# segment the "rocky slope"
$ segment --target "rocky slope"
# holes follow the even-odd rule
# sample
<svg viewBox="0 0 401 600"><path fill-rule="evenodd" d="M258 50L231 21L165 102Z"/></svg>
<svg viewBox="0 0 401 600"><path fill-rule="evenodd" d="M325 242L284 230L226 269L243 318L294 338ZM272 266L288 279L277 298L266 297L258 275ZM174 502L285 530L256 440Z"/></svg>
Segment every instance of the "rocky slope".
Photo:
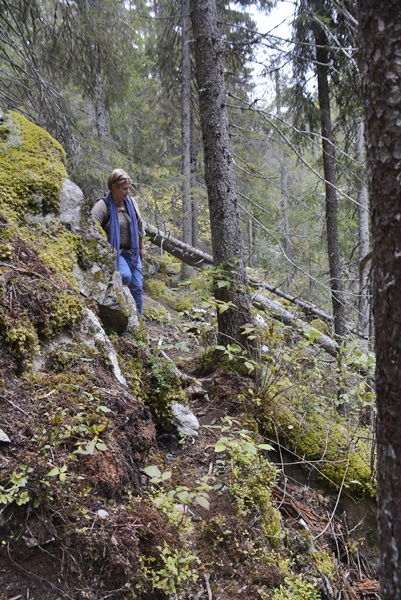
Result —
<svg viewBox="0 0 401 600"><path fill-rule="evenodd" d="M372 519L374 487L369 460L368 430L356 426L352 410L346 420L330 409L329 399L335 396L334 365L265 314L265 330L257 332L267 349L261 377L254 379L254 367L234 346L222 358L209 351L215 341L215 325L210 307L201 302L207 286L200 275L189 289L177 286L178 263L150 248L146 262L144 322L139 323L132 300L113 270L114 261L106 240L90 221L87 203L79 189L67 179L63 150L48 134L14 113L0 126L0 387L0 598L31 600L133 598L317 600L378 598L374 533ZM182 436L172 407L189 405L189 419L197 431ZM352 390L365 381L353 375Z"/></svg>

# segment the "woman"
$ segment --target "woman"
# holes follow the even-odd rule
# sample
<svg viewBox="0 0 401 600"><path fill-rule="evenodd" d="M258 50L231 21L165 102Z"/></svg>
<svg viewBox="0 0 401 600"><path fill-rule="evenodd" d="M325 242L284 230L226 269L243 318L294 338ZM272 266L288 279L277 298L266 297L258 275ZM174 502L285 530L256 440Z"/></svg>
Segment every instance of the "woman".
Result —
<svg viewBox="0 0 401 600"><path fill-rule="evenodd" d="M145 226L135 199L129 195L132 181L129 175L123 169L114 169L108 180L108 187L109 191L104 198L96 202L91 211L93 218L98 221L107 234L109 242L117 251L116 269L121 273L123 284L128 285L137 307L138 312L142 317L143 296L142 285L143 281L142 268L142 262L145 250L144 246Z"/></svg>

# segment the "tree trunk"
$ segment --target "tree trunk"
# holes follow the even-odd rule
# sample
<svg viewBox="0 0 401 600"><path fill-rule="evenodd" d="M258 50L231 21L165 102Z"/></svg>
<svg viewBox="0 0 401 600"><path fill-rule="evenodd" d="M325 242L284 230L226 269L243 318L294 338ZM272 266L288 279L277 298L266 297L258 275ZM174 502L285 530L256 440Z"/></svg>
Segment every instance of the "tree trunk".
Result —
<svg viewBox="0 0 401 600"><path fill-rule="evenodd" d="M338 229L338 206L336 190L336 178L334 149L331 120L330 99L328 80L328 67L327 36L319 29L315 34L316 44L317 76L323 152L323 163L326 193L326 221L328 256L334 321L334 330L338 342L345 336L346 329L345 306L342 288L341 266Z"/></svg>
<svg viewBox="0 0 401 600"><path fill-rule="evenodd" d="M215 285L214 293L217 302L226 304L231 302L235 305L222 312L218 312L218 321L219 341L225 345L236 342L244 346L243 326L251 321L250 300L243 253L243 242L240 223L238 202L233 168L223 65L222 44L217 22L216 0L191 0L191 14L195 43L195 53L200 113L204 149L205 175L208 194L212 243L215 264L223 267L224 273L222 277L229 282L229 287Z"/></svg>
<svg viewBox="0 0 401 600"><path fill-rule="evenodd" d="M95 113L97 133L100 140L105 142L108 138L107 121L107 115L105 105L105 93L103 80L101 75L100 54L99 48L96 49L96 69L97 69L95 81Z"/></svg>
<svg viewBox="0 0 401 600"><path fill-rule="evenodd" d="M198 204L197 195L193 192L196 188L196 178L198 170L197 150L196 139L196 132L195 121L193 116L193 112L191 109L191 188L192 192L191 197L192 230L192 246L197 247L198 245L199 234L198 211Z"/></svg>
<svg viewBox="0 0 401 600"><path fill-rule="evenodd" d="M181 75L182 79L181 83L182 105L182 210L182 239L185 244L192 244L192 216L191 193L191 78L190 25L190 0L181 0L182 42L182 62ZM183 262L182 265L181 275L184 279L192 274L192 269Z"/></svg>
<svg viewBox="0 0 401 600"><path fill-rule="evenodd" d="M359 235L359 298L357 331L360 336L368 339L370 331L370 300L369 277L369 262L364 260L370 253L369 202L367 184L364 178L361 184L358 197ZM357 130L356 141L356 160L362 164L365 156L364 147L364 127L362 118L358 115L356 123Z"/></svg>
<svg viewBox="0 0 401 600"><path fill-rule="evenodd" d="M279 156L281 184L281 192L282 196L280 201L282 217L282 230L283 232L282 243L284 251L287 257L290 257L292 244L289 227L288 198L288 176L290 168L288 162L286 146L283 142L280 142ZM282 100L279 71L276 70L275 77L276 106L278 119L282 120Z"/></svg>
<svg viewBox="0 0 401 600"><path fill-rule="evenodd" d="M382 600L396 600L401 598L401 431L401 190L400 90L401 86L401 16L399 0L359 0L361 48L360 58L365 112L365 127L369 176L368 180L372 214L373 309L375 324L377 414L379 546L381 553L381 589L380 596Z"/></svg>
<svg viewBox="0 0 401 600"><path fill-rule="evenodd" d="M253 220L250 215L248 221L248 266L252 268L254 261L254 237L253 224Z"/></svg>

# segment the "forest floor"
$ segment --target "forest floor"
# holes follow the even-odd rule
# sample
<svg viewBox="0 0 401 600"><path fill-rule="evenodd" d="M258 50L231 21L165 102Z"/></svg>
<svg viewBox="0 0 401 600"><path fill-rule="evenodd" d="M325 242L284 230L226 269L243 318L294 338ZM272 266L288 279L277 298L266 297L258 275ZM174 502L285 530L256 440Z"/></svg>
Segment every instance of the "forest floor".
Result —
<svg viewBox="0 0 401 600"><path fill-rule="evenodd" d="M337 595L322 572L321 600L380 600L377 576L378 551L374 533L370 540L364 537L375 525L375 506L370 502L359 502L359 509L351 516L357 503L345 494L336 496L314 476L314 471L306 465L292 465L291 457L284 457L284 452L269 452L269 457L277 467L279 473L273 492L275 502L281 516L284 540L295 566L301 572L309 569L304 559L311 551L335 555ZM206 372L198 363L197 355L202 351L201 342L196 335L183 333L182 322L174 320L167 328L151 323L147 324L150 339L167 348L166 352L185 374L195 378L206 392L206 396L190 399L190 406L201 425L199 435L193 442L183 447L159 443L164 452L166 468L179 472L178 480L189 486L206 474L224 477L231 469L214 451L215 445L222 434L219 426L229 417L231 426L240 430L248 414L255 414L255 407L244 403L243 391L252 381L237 374L211 367ZM260 587L277 588L283 583L283 575L275 565L261 570L253 570L248 564L238 571L232 567L239 562L235 554L244 550L249 542L249 530L242 537L243 549L233 548L229 539L225 543L225 550L216 557L216 553L210 553L210 539L206 543L198 538L195 542L199 554L204 557L210 556L209 568L205 574L205 581L200 583L199 598L226 600L233 598L245 598L255 600L262 598ZM233 503L223 501L219 490L211 493L211 511L194 509L194 517L210 522L217 516L222 517L225 527L235 529L241 526L236 516ZM220 581L220 591L215 597L209 584L215 577ZM303 599L301 590L299 598L297 592L290 598ZM187 346L187 354L181 350L183 343ZM363 527L365 519L371 524Z"/></svg>
<svg viewBox="0 0 401 600"><path fill-rule="evenodd" d="M190 581L185 592L165 594L159 591L138 593L138 598L172 598L205 600L232 600L236 598L259 600L270 597L269 590L279 589L285 579L282 568L273 562L258 561L255 540L263 534L257 512L247 511L247 522L238 518L237 507L227 492L232 476L232 461L222 453L215 453L215 445L224 432L224 424L229 423L231 433L242 432L246 414L255 410L239 397L251 381L212 365L206 370L199 365L198 356L203 344L195 323L183 323L170 308L172 319L163 324L155 321L145 322L149 347L155 352L164 352L188 378L186 386L195 380L202 388L188 394L190 407L200 424L199 435L182 443L174 431L158 428L155 441L152 432L142 431L142 445L150 448L148 464L157 464L160 469L171 472L171 476L163 485L169 491L182 487L199 492L202 477L214 485L208 490L209 510L195 502L182 507L188 547L202 562L196 581ZM359 532L352 532L338 499L307 476L301 468L285 471L281 457L273 453L270 458L278 464L272 493L274 504L281 516L282 544L286 549L293 570L308 575L308 556L314 553L332 556L338 572L331 574L331 581L322 567L319 584L322 600L376 600L380 597L375 565L355 542ZM35 518L22 507L12 512L12 540L4 538L0 552L0 600L119 599L133 593L128 585L106 591L99 590L96 578L82 578L79 570L65 569L65 553L71 552L70 548L57 547L57 514L51 522L38 505L28 510L35 512ZM4 382L1 421L0 426L12 433L12 449L1 443L0 469L28 463L27 451L32 452L30 433L35 429L33 421L44 408L38 404L52 392L47 389L42 394L32 393L33 386L16 375L4 345L0 344L1 375ZM148 543L156 546L169 534L146 503L141 503L132 525L122 511L108 507L108 532L112 531L111 544L104 542L104 561L113 545L116 551L123 542L116 532L124 530L127 537L152 523L152 538ZM103 389L112 389L111 375L103 365L94 364L90 376L93 381L100 381ZM104 460L101 467L104 480L98 490L114 477L113 467ZM10 513L4 510L0 512L0 530L10 530ZM100 531L99 517L88 524L89 532ZM87 504L95 515L98 507L95 494ZM302 600L302 592L294 593L293 598ZM152 487L143 480L144 489ZM123 411L118 418L126 418Z"/></svg>

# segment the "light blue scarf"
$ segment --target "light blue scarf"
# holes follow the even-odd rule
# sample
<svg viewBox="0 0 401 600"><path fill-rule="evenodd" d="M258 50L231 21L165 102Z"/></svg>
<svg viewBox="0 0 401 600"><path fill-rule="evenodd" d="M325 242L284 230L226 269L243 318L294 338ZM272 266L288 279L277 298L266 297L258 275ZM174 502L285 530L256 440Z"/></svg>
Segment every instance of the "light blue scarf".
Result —
<svg viewBox="0 0 401 600"><path fill-rule="evenodd" d="M110 212L110 233L109 240L111 245L116 249L117 255L116 261L117 269L118 271L118 259L120 252L120 226L117 208L114 202L111 192L106 195L105 201L109 200ZM134 265L137 261L139 256L139 240L137 216L130 196L126 196L125 205L128 213L130 224L131 249L134 260Z"/></svg>

